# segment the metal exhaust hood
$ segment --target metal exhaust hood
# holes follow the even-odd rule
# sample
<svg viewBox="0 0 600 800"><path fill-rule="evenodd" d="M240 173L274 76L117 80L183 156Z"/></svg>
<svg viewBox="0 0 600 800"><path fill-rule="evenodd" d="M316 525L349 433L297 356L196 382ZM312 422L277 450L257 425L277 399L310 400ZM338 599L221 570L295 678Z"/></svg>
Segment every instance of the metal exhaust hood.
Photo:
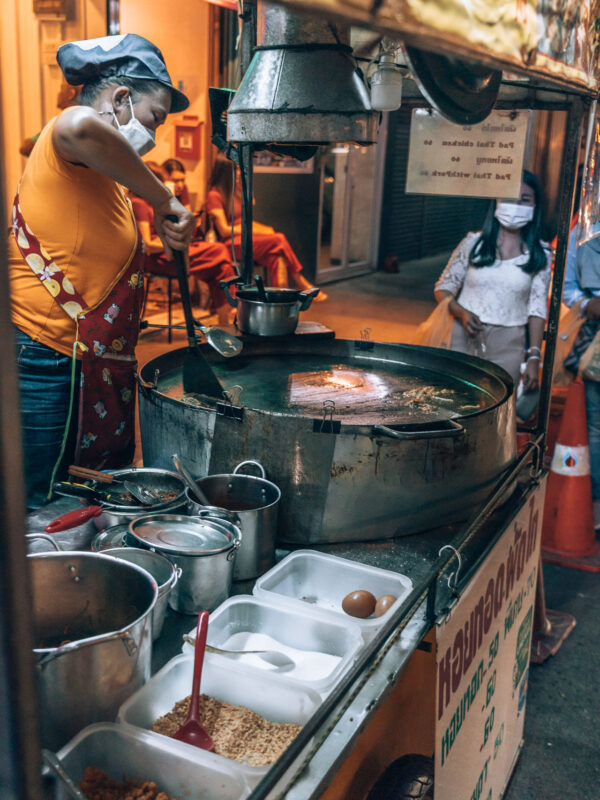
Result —
<svg viewBox="0 0 600 800"><path fill-rule="evenodd" d="M349 44L349 27L340 25L335 26L326 20L295 13L285 7L259 2L258 47L228 110L228 140L242 143L325 144L333 142L354 142L360 144L370 144L376 141L377 115L371 110L368 90L355 68Z"/></svg>

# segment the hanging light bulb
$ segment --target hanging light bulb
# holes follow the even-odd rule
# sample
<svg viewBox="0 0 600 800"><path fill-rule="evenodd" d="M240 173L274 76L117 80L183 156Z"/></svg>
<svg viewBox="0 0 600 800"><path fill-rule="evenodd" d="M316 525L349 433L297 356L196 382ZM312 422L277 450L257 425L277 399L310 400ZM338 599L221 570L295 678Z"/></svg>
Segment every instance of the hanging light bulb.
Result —
<svg viewBox="0 0 600 800"><path fill-rule="evenodd" d="M600 118L595 114L595 104L590 117L584 169L584 176L582 184L577 237L577 246L600 236Z"/></svg>
<svg viewBox="0 0 600 800"><path fill-rule="evenodd" d="M400 108L402 100L402 75L399 67L396 63L394 52L383 52L380 57L378 66L371 78L371 106L374 111L392 111Z"/></svg>

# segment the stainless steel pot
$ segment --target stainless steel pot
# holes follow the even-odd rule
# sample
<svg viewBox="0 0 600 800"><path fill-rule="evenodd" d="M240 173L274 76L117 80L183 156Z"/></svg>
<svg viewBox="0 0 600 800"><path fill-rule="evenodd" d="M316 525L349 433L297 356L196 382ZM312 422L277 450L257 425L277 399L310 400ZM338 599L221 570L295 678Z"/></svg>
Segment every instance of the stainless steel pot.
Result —
<svg viewBox="0 0 600 800"><path fill-rule="evenodd" d="M203 610L211 611L230 595L235 556L241 542L241 534L238 530L231 532L221 525L210 520L178 515L159 514L142 517L132 521L129 526L130 533L142 547L147 547L165 556L181 570L180 578L174 590L169 596L169 605L176 611L186 614L196 614Z"/></svg>
<svg viewBox="0 0 600 800"><path fill-rule="evenodd" d="M319 288L314 288L306 292L290 289L266 288L267 303L259 300L257 288L239 289L234 298L230 292L227 283L222 282L229 304L237 309L237 326L244 333L261 336L283 336L292 334L297 326L300 312L309 308L314 298L319 292Z"/></svg>
<svg viewBox="0 0 600 800"><path fill-rule="evenodd" d="M132 563L146 570L157 583L158 591L156 603L152 613L152 621L153 641L159 636L162 630L167 607L168 597L170 593L175 587L181 574L181 570L173 565L168 559L159 553L135 547L119 547L102 550L104 554Z"/></svg>
<svg viewBox="0 0 600 800"><path fill-rule="evenodd" d="M40 713L43 746L56 750L84 727L94 722L114 719L120 705L150 677L152 634L151 615L155 605L158 591L155 581L146 571L137 566L97 553L56 553L28 555L32 584L36 666L39 682Z"/></svg>
<svg viewBox="0 0 600 800"><path fill-rule="evenodd" d="M141 439L145 464L167 465L169 453L178 452L197 476L226 473L232 464L257 456L269 474L275 476L282 494L278 518L278 540L304 544L383 539L413 533L466 518L484 498L516 456L516 431L513 384L508 373L488 361L445 350L397 344L339 340L309 340L299 336L276 340L250 339L234 365L213 362L218 378L228 390L233 384L241 384L244 407L221 404L206 396L184 397L181 379L185 349L170 351L148 362L141 370L139 395ZM475 394L477 403L453 413L423 414L417 398L413 404L398 403L404 385L414 378L418 386L455 385ZM303 376L322 376L331 402L301 406L294 400L316 390ZM342 385L348 374L363 376L348 388ZM369 393L375 398L366 412L364 396ZM160 373L158 381L151 384L157 369Z"/></svg>
<svg viewBox="0 0 600 800"><path fill-rule="evenodd" d="M213 506L233 512L238 520L242 534L242 542L236 557L233 580L245 580L258 577L270 569L275 562L275 543L279 502L281 497L281 492L275 484L267 480L263 466L257 460L248 460L242 462L235 467L232 474L210 475L197 481L199 486ZM190 498L190 490L186 489L189 513L211 516L211 511ZM261 477L239 474L240 469L252 465L257 466ZM220 521L217 515L216 521Z"/></svg>

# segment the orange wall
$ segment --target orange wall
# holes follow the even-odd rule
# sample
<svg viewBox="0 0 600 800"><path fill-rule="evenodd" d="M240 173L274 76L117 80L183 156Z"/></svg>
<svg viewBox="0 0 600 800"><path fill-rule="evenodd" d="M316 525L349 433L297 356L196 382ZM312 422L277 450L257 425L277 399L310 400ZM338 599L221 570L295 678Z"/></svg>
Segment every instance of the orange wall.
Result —
<svg viewBox="0 0 600 800"><path fill-rule="evenodd" d="M19 154L19 146L24 139L34 135L57 113L56 100L62 77L56 61L56 49L67 41L104 35L106 31L105 14L105 0L74 0L67 4L67 13L63 15L34 15L32 0L1 0L2 17L0 28L0 65L2 102L1 107L5 182L4 191L7 210L11 205L26 159Z"/></svg>
<svg viewBox="0 0 600 800"><path fill-rule="evenodd" d="M11 205L26 159L19 154L19 146L24 139L37 133L57 113L56 99L62 76L56 61L56 48L67 41L106 35L106 0L73 0L67 4L67 13L63 16L51 15L35 16L31 0L1 0L2 18L0 31L1 115L5 180L4 192L7 209ZM134 32L147 37L163 51L173 82L183 81L183 89L192 102L187 114L195 114L207 125L206 117L208 86L209 5L201 0L177 0L176 4L153 0L121 0L121 33ZM157 146L147 158L161 162L175 154L175 123L183 115L174 115L157 133ZM202 202L205 192L203 162L186 160L185 165L189 174L188 189Z"/></svg>
<svg viewBox="0 0 600 800"><path fill-rule="evenodd" d="M209 4L199 0L178 0L172 3L143 0L121 0L121 33L137 33L149 39L161 49L173 82L177 86L179 81L183 82L182 90L190 97L190 107L184 114L196 114L205 126L210 124L206 116L208 105L209 23ZM167 121L157 132L157 146L145 157L160 163L166 159L175 156L175 124L182 121L183 114L169 116ZM201 205L205 194L204 173L202 160L205 156L203 142L200 160L183 160L188 177L187 182L194 206Z"/></svg>

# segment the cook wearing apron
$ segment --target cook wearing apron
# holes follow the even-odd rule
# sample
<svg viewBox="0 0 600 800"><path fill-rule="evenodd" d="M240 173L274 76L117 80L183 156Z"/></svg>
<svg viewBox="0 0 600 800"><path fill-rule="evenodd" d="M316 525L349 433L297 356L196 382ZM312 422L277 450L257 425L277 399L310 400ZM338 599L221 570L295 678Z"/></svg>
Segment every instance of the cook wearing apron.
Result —
<svg viewBox="0 0 600 800"><path fill-rule="evenodd" d="M83 84L80 106L68 109L45 126L26 166L13 206L10 245L11 308L16 335L28 507L36 508L48 498L52 482L62 476L65 466L73 462L96 468L115 468L131 462L134 448L135 349L143 291L138 236L130 203L123 192L124 185L147 200L154 208L157 230L170 254L172 249L186 249L193 231L194 218L145 166L140 156L154 146L154 132L170 112L185 110L189 100L173 87L159 49L135 33L67 44L58 49L57 60L69 84Z"/></svg>

